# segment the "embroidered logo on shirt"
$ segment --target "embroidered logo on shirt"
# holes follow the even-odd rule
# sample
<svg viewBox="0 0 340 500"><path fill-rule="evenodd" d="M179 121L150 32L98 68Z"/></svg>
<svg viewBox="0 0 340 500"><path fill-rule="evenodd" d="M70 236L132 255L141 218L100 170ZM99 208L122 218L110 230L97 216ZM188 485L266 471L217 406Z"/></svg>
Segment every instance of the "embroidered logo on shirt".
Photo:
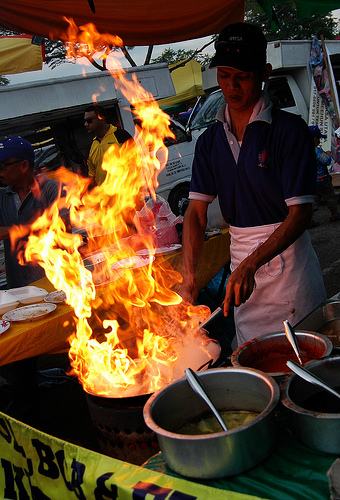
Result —
<svg viewBox="0 0 340 500"><path fill-rule="evenodd" d="M258 166L262 168L267 168L269 163L269 151L267 150L263 150L258 156L259 163Z"/></svg>

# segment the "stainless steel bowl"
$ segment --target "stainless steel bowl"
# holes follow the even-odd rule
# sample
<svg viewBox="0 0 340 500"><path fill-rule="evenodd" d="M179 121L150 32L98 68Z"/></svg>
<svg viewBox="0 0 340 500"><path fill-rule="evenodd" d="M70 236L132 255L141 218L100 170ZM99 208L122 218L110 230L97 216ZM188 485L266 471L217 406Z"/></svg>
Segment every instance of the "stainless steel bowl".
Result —
<svg viewBox="0 0 340 500"><path fill-rule="evenodd" d="M275 380L252 368L215 368L201 373L199 376L213 402L219 411L236 410L245 410L259 412L258 416L248 423L228 431L201 435L184 435L176 432L185 424L206 413L207 408L204 402L190 387L185 378L172 382L151 396L144 408L144 418L147 425L157 435L160 448L167 463L178 474L193 478L217 478L238 474L253 467L267 457L275 443L276 427L274 409L279 400L279 388Z"/></svg>
<svg viewBox="0 0 340 500"><path fill-rule="evenodd" d="M332 299L327 300L321 304L296 325L296 328L302 330L309 330L317 332L327 336L332 342L335 347L340 347L340 293L336 296L336 300Z"/></svg>
<svg viewBox="0 0 340 500"><path fill-rule="evenodd" d="M334 403L329 399L334 397L326 393L319 387L309 383L302 379L297 375L294 374L281 384L282 402L291 412L295 433L304 443L312 448L325 453L340 454L340 411L336 412L314 411L310 409L306 409L304 405L310 407L312 402L316 399L318 409L340 408L337 398L334 399ZM334 388L340 388L340 357L338 356L316 361L312 361L306 364L306 368ZM325 394L324 398L321 394Z"/></svg>
<svg viewBox="0 0 340 500"><path fill-rule="evenodd" d="M286 362L290 359L297 361L292 347L286 337L285 332L279 332L256 338L239 346L232 354L231 359L232 365L236 367L251 367L262 371L273 377L280 382L290 370L286 366ZM332 351L333 347L332 343L326 336L312 332L296 330L296 334L300 351L311 359L318 359L328 356ZM304 356L302 361L307 362Z"/></svg>

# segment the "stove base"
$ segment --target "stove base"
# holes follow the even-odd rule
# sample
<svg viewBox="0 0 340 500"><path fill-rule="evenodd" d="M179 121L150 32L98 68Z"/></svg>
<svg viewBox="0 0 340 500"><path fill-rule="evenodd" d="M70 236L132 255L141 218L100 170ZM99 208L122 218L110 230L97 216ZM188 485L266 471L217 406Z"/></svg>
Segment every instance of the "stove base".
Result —
<svg viewBox="0 0 340 500"><path fill-rule="evenodd" d="M87 394L86 398L91 418L95 428L99 446L102 453L111 457L137 465L141 465L152 456L159 452L159 447L156 435L146 426L143 416L143 410L144 404L150 395L137 397L136 402L137 406L131 406L133 398L128 398L126 400L103 398Z"/></svg>

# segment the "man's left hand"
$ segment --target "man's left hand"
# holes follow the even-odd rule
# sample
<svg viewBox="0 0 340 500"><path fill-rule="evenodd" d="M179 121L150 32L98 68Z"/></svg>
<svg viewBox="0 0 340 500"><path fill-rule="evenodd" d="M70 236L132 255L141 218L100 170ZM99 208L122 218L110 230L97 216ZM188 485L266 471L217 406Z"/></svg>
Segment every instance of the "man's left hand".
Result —
<svg viewBox="0 0 340 500"><path fill-rule="evenodd" d="M227 282L225 298L223 304L223 312L226 317L229 312L231 305L233 305L237 307L246 301L250 296L255 286L255 277L254 279L255 270L248 266L245 259L240 265L229 277Z"/></svg>

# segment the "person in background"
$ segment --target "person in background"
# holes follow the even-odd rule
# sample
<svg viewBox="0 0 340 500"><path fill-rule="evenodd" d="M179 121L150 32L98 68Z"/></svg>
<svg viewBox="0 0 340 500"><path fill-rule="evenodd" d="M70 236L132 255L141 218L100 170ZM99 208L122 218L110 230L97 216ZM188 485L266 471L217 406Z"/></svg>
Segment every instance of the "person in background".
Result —
<svg viewBox="0 0 340 500"><path fill-rule="evenodd" d="M27 226L27 236L31 225L61 194L61 185L58 181L45 178L37 179L34 174L34 164L35 154L30 142L20 137L7 137L0 142L0 181L3 187L0 188L0 240L4 241L7 289L16 288L25 286L45 276L44 269L38 265L27 261L23 266L19 262L19 256L22 256L28 236L22 238L14 246L10 239L10 229L14 226ZM39 424L39 400L37 376L37 357L19 360L11 364L11 381L13 392L13 403L11 411L12 416L32 426Z"/></svg>
<svg viewBox="0 0 340 500"><path fill-rule="evenodd" d="M107 123L104 109L100 106L94 104L86 108L84 116L84 124L86 129L89 134L94 136L87 161L88 171L88 175L92 180L89 188L102 184L106 176L106 171L102 169L103 156L107 149L114 144L119 145L123 144L126 140L131 139L131 135L124 129L119 129L111 124Z"/></svg>
<svg viewBox="0 0 340 500"><path fill-rule="evenodd" d="M184 217L182 258L183 282L180 291L183 300L193 303L197 296L195 274L205 235L208 205L218 196L223 217L230 226L231 274L228 278L223 306L224 316L228 315L230 307L234 304L235 325L238 344L275 331L283 331L283 321L287 320L294 325L327 298L321 270L307 229L311 219L315 188L315 176L311 175L311 168L317 170L313 141L307 125L299 116L275 108L261 87L271 74L271 65L266 62L267 40L258 26L238 22L223 29L215 44L216 51L209 68L217 68L217 79L227 102L218 112L216 120L198 139L194 157L188 207Z"/></svg>
<svg viewBox="0 0 340 500"><path fill-rule="evenodd" d="M320 202L323 200L331 213L330 222L340 221L340 215L338 211L338 207L337 196L332 183L332 179L329 173L328 167L332 164L332 159L330 155L321 148L319 147L321 138L326 140L327 136L322 134L317 124L309 127L314 140L317 165L316 192L313 204L313 212L315 213L319 208ZM319 223L312 219L309 226L311 228L319 226Z"/></svg>

